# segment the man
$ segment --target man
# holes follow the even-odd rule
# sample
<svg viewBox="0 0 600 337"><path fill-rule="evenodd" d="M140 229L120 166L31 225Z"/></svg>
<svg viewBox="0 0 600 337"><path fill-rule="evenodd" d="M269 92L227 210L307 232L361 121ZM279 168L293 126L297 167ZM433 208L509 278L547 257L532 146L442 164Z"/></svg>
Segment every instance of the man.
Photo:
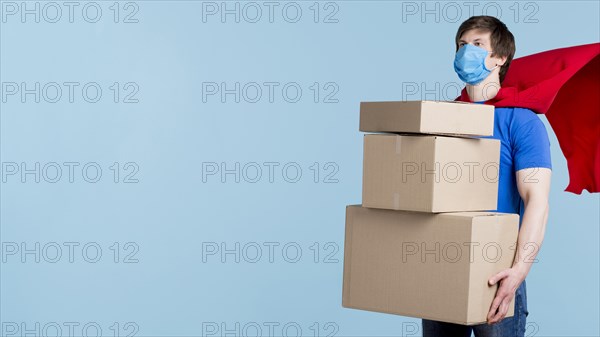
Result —
<svg viewBox="0 0 600 337"><path fill-rule="evenodd" d="M497 211L520 214L519 232L515 258L512 267L490 277L489 284L499 286L490 309L487 323L473 326L466 326L422 319L423 337L438 336L469 337L473 331L476 337L498 336L509 337L524 336L526 328L527 306L525 278L529 272L543 241L549 210L548 200L551 176L550 142L544 125L534 111L525 108L511 107L495 107L494 136L482 138L493 138L501 141L501 152L499 172L499 186ZM501 21L491 16L476 16L470 18L461 24L456 35L456 55L454 67L460 79L466 83L465 90L470 101L483 104L497 95L515 52L515 44L513 35ZM510 303L514 297L515 301L514 316L506 318Z"/></svg>

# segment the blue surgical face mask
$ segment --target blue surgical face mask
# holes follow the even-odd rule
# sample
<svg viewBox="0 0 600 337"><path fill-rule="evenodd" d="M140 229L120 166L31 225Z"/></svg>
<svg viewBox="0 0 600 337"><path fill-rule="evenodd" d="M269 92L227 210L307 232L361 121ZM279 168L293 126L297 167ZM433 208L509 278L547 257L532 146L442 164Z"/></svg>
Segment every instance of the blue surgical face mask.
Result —
<svg viewBox="0 0 600 337"><path fill-rule="evenodd" d="M489 52L482 48L468 44L464 44L458 51L455 56L454 65L454 69L461 80L471 85L476 85L485 79L498 65L491 69L487 69L485 65L485 60Z"/></svg>

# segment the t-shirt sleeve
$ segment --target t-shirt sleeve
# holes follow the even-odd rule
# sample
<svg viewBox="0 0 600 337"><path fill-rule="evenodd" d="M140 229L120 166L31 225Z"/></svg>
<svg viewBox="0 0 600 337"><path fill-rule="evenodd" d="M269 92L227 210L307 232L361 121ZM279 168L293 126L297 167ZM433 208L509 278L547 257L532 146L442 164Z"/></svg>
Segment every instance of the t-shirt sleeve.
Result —
<svg viewBox="0 0 600 337"><path fill-rule="evenodd" d="M513 138L514 144L514 157L515 171L528 168L541 167L552 169L550 151L550 141L545 126L539 117L535 116L517 128Z"/></svg>

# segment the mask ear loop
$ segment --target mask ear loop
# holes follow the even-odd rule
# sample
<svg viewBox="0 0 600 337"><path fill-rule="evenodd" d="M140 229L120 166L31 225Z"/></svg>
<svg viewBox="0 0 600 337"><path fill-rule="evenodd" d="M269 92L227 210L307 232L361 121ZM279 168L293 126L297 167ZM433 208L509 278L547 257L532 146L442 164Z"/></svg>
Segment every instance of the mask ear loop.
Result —
<svg viewBox="0 0 600 337"><path fill-rule="evenodd" d="M495 69L499 67L498 63L495 67L494 67L490 69L487 69L487 67L485 67L485 62L484 64L484 68L485 68L489 71L493 71ZM493 52L489 51L488 50L488 54L493 54Z"/></svg>

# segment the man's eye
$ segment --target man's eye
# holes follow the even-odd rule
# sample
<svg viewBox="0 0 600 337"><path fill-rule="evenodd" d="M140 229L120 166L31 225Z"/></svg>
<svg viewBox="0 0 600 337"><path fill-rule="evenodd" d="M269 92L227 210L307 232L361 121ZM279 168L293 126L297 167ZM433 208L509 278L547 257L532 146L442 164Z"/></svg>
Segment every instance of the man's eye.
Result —
<svg viewBox="0 0 600 337"><path fill-rule="evenodd" d="M476 41L475 46L479 46L482 44L478 42L477 43Z"/></svg>

